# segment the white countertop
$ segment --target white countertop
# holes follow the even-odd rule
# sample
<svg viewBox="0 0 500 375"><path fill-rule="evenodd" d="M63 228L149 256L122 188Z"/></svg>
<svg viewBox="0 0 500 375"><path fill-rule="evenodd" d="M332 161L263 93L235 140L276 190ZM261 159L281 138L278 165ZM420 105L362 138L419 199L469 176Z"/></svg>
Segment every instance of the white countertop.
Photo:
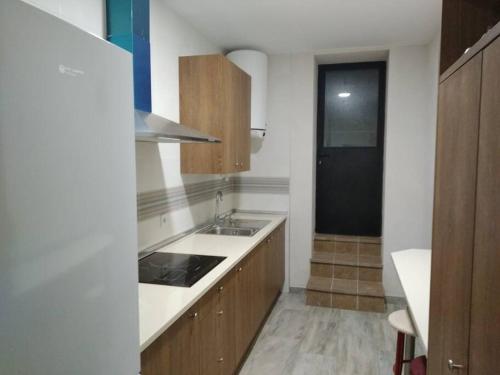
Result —
<svg viewBox="0 0 500 375"><path fill-rule="evenodd" d="M428 348L429 311L430 301L431 252L430 249L410 249L391 253L392 258L408 303L410 314L418 334L424 346L426 353Z"/></svg>
<svg viewBox="0 0 500 375"><path fill-rule="evenodd" d="M202 296L220 280L231 269L252 250L270 233L285 220L287 216L262 214L234 214L234 218L246 218L256 220L271 220L269 224L251 237L224 236L195 233L156 251L206 255L223 256L227 258L190 288L147 284L139 283L139 312L140 346L141 352L155 340Z"/></svg>

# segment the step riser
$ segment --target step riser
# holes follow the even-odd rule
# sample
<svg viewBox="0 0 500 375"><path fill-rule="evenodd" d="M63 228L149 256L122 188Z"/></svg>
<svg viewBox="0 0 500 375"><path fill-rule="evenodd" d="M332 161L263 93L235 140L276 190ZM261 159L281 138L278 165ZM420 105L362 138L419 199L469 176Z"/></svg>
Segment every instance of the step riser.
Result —
<svg viewBox="0 0 500 375"><path fill-rule="evenodd" d="M306 293L306 304L312 306L317 306L352 310L372 312L385 312L385 299L382 297L375 297L361 296L313 291L309 290Z"/></svg>
<svg viewBox="0 0 500 375"><path fill-rule="evenodd" d="M381 244L348 242L334 241L314 240L314 251L320 251L339 254L364 255L381 256Z"/></svg>
<svg viewBox="0 0 500 375"><path fill-rule="evenodd" d="M311 263L311 276L329 277L343 279L347 279L369 281L382 281L382 269L378 268L361 267L341 265L326 264L320 263Z"/></svg>

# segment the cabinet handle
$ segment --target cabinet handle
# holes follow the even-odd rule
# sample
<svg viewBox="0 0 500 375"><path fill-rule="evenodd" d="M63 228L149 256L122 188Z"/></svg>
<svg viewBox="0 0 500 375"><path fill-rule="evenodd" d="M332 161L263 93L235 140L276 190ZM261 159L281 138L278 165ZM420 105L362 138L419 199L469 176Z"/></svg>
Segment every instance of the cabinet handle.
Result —
<svg viewBox="0 0 500 375"><path fill-rule="evenodd" d="M222 292L224 290L224 286L220 286L218 289L219 292Z"/></svg>
<svg viewBox="0 0 500 375"><path fill-rule="evenodd" d="M220 363L224 362L224 358L222 357L221 357L216 361Z"/></svg>
<svg viewBox="0 0 500 375"><path fill-rule="evenodd" d="M195 312L189 316L191 319L194 319L198 317L198 312Z"/></svg>
<svg viewBox="0 0 500 375"><path fill-rule="evenodd" d="M242 267L238 267L237 272L241 272L242 271Z"/></svg>
<svg viewBox="0 0 500 375"><path fill-rule="evenodd" d="M217 315L223 315L224 311L222 310L221 310L217 312Z"/></svg>
<svg viewBox="0 0 500 375"><path fill-rule="evenodd" d="M453 371L457 369L462 369L466 366L462 365L453 363L455 362L451 359L449 359L448 362L448 369L451 371Z"/></svg>

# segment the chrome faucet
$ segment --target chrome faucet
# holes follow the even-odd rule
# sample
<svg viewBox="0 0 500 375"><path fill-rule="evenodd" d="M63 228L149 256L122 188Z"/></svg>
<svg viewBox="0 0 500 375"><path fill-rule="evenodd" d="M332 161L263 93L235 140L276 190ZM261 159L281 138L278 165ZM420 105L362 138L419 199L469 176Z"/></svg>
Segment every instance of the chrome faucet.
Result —
<svg viewBox="0 0 500 375"><path fill-rule="evenodd" d="M222 220L220 211L220 207L221 203L223 200L223 195L222 191L217 191L216 196L215 218L215 223L219 223Z"/></svg>

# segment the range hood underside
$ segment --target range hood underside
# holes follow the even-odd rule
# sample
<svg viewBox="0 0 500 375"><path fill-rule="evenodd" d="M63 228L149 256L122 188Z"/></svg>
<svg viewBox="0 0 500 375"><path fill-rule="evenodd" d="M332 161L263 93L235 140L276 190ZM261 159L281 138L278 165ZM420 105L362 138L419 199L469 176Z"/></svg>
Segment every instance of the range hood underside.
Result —
<svg viewBox="0 0 500 375"><path fill-rule="evenodd" d="M135 113L135 134L136 142L170 143L221 143L220 139L203 133L154 114L136 110Z"/></svg>

